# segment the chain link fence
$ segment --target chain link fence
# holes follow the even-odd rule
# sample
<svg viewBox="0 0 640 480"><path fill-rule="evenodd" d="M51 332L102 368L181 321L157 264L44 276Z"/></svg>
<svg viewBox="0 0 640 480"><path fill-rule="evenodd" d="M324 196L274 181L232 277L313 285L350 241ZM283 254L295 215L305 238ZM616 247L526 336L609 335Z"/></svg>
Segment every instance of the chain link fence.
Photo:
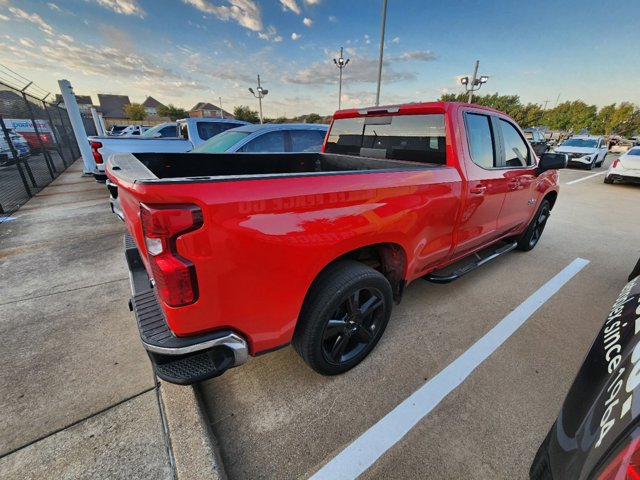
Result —
<svg viewBox="0 0 640 480"><path fill-rule="evenodd" d="M0 224L34 195L40 191L78 158L80 154L66 110L43 99L39 99L0 81Z"/></svg>

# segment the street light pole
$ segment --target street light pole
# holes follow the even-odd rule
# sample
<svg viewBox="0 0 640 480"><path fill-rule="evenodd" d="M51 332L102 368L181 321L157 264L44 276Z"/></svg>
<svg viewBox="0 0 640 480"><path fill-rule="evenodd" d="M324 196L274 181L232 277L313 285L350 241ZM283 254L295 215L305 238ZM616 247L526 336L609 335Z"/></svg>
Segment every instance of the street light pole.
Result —
<svg viewBox="0 0 640 480"><path fill-rule="evenodd" d="M477 60L475 64L475 66L471 84L472 86L475 85L475 84L477 78L477 74L479 66L479 60ZM473 98L473 89L469 89L468 103L471 103Z"/></svg>
<svg viewBox="0 0 640 480"><path fill-rule="evenodd" d="M220 118L224 119L224 115L222 105L222 98L220 95L219 99L220 107Z"/></svg>
<svg viewBox="0 0 640 480"><path fill-rule="evenodd" d="M342 109L341 108L341 97L342 75L342 71L345 66L349 63L350 59L344 59L343 52L343 47L341 47L340 52L340 57L337 59L333 59L334 64L339 68L339 101L338 110Z"/></svg>
<svg viewBox="0 0 640 480"><path fill-rule="evenodd" d="M379 104L381 81L383 58L384 43L386 20L387 0L383 0L382 23L381 36L379 54L378 77L377 81L377 85L376 98L375 105L378 106Z"/></svg>
<svg viewBox="0 0 640 480"><path fill-rule="evenodd" d="M482 75L478 80L477 75L479 64L479 60L477 60L475 66L473 76L471 82L467 76L461 78L460 81L465 88L468 93L468 103L471 103L473 98L473 93L481 88L482 85L488 81L489 76Z"/></svg>
<svg viewBox="0 0 640 480"><path fill-rule="evenodd" d="M260 75L257 75L258 86L257 89L257 95L252 88L249 88L250 93L252 93L259 101L259 115L261 125L263 123L262 104L262 98L268 94L268 90L261 87L260 79Z"/></svg>

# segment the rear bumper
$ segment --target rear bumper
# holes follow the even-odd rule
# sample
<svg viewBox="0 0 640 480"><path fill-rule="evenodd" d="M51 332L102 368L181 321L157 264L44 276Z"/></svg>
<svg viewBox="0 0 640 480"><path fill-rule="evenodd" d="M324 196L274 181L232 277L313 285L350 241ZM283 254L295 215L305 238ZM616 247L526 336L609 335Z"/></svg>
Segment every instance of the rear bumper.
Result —
<svg viewBox="0 0 640 480"><path fill-rule="evenodd" d="M611 173L606 175L607 179L609 179L615 181L632 183L636 183L640 184L640 176L634 176L624 175L616 173Z"/></svg>
<svg viewBox="0 0 640 480"><path fill-rule="evenodd" d="M148 354L157 377L169 382L186 385L195 383L221 375L228 369L245 363L248 358L248 346L246 340L231 330L222 330L186 337L176 337L168 326L163 312L145 269L134 241L129 234L125 234L125 251L129 272L132 295L130 306L135 315L142 343Z"/></svg>

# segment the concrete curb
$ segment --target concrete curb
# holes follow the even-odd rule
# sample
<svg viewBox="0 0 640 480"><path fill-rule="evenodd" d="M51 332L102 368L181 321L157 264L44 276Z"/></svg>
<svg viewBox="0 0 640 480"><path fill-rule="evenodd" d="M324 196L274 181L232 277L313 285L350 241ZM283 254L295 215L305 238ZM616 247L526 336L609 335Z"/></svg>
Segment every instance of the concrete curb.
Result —
<svg viewBox="0 0 640 480"><path fill-rule="evenodd" d="M167 427L170 447L174 462L176 477L180 480L186 479L203 480L226 480L226 476L205 416L202 411L198 397L193 386L180 386L160 381L159 391Z"/></svg>

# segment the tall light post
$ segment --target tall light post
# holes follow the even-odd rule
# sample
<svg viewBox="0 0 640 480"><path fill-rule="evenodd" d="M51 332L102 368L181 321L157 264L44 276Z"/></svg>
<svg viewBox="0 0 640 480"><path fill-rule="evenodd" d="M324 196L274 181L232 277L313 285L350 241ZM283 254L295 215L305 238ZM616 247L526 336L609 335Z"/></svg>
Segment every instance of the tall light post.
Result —
<svg viewBox="0 0 640 480"><path fill-rule="evenodd" d="M220 95L219 99L220 107L220 118L224 119L224 114L222 106L222 98Z"/></svg>
<svg viewBox="0 0 640 480"><path fill-rule="evenodd" d="M333 59L334 64L339 68L339 101L338 110L342 109L341 108L341 95L342 75L342 71L345 66L349 63L350 59L343 58L343 47L341 47L340 52L340 57L337 59Z"/></svg>
<svg viewBox="0 0 640 480"><path fill-rule="evenodd" d="M251 88L247 89L259 100L259 113L260 123L262 124L263 122L262 105L262 98L268 94L268 90L261 87L260 79L260 75L257 75L257 78L258 84L256 92Z"/></svg>
<svg viewBox="0 0 640 480"><path fill-rule="evenodd" d="M378 76L377 83L376 100L375 105L378 106L379 105L380 91L382 70L383 60L383 53L385 32L387 4L387 0L383 0L382 23L381 36L379 54Z"/></svg>
<svg viewBox="0 0 640 480"><path fill-rule="evenodd" d="M483 84L487 82L489 77L484 75L477 79L477 73L479 65L479 60L477 60L475 66L473 76L471 80L466 76L461 78L460 81L465 88L468 93L468 103L471 103L473 96L473 92L479 90Z"/></svg>

